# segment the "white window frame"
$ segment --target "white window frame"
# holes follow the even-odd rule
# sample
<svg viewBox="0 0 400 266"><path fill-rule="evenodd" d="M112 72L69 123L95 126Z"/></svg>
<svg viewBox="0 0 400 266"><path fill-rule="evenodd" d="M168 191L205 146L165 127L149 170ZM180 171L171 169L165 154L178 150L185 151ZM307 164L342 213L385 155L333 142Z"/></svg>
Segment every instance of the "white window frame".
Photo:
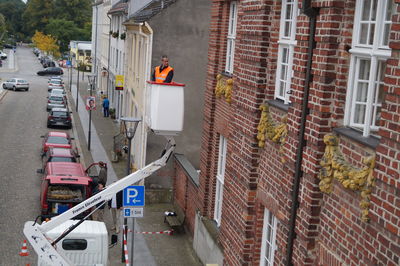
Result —
<svg viewBox="0 0 400 266"><path fill-rule="evenodd" d="M216 222L219 227L221 222L222 206L223 198L224 180L225 168L226 164L227 144L227 140L224 136L220 135L219 142L218 165L217 169L216 184L215 200L214 209L214 219Z"/></svg>
<svg viewBox="0 0 400 266"><path fill-rule="evenodd" d="M238 6L237 1L232 1L230 4L229 18L229 22L227 40L227 48L226 57L225 72L232 74L233 72L234 60L234 56L236 40L237 17L238 11Z"/></svg>
<svg viewBox="0 0 400 266"><path fill-rule="evenodd" d="M297 44L295 39L296 33L296 29L297 17L299 13L298 4L298 0L282 0L280 27L278 46L278 56L276 73L275 92L275 98L278 99L283 100L286 105L290 103L289 99L291 92L291 82L293 75L293 59L294 49ZM287 10L290 5L292 9L291 18L287 19L286 16ZM284 56L284 50L287 50L287 62L283 62ZM286 64L286 73L282 75L282 69ZM285 33L286 29L291 33L287 35ZM287 23L291 23L289 27L286 26ZM281 84L285 84L283 88L281 88Z"/></svg>
<svg viewBox="0 0 400 266"><path fill-rule="evenodd" d="M262 241L260 259L260 266L274 266L274 258L275 252L277 248L276 242L277 220L275 216L266 208L264 209L263 228Z"/></svg>
<svg viewBox="0 0 400 266"><path fill-rule="evenodd" d="M345 125L362 131L363 137L368 137L372 131L377 131L380 127L370 123L375 122L377 113L374 109L380 107L382 103L378 103L378 96L379 90L375 90L381 85L383 86L383 80L379 80L377 77L379 70L379 63L384 62L391 56L391 50L387 45L381 44L384 37L384 26L391 23L391 16L389 16L389 20L385 20L388 8L388 3L392 4L392 13L395 6L392 0L372 0L377 2L377 6L375 16L376 20L362 20L362 13L365 2L364 0L357 0L353 31L352 46L350 50L351 55L346 103L344 121ZM364 123L354 123L356 104L361 104L357 101L357 93L361 82L359 81L360 60L366 60L370 61L369 76L367 90L367 98L365 104L365 118ZM367 40L371 37L370 32L371 25L374 25L374 36L372 44L360 42L361 36L361 24L369 25L368 29Z"/></svg>

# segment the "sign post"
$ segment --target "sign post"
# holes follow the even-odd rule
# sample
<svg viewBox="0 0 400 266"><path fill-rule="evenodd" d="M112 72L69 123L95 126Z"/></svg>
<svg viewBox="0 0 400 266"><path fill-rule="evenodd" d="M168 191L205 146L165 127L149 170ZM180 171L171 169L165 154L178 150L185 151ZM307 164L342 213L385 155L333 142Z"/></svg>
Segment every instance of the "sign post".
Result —
<svg viewBox="0 0 400 266"><path fill-rule="evenodd" d="M145 204L145 186L137 186L133 185L133 186L126 187L123 191L123 196L124 218L132 218L133 222L131 236L132 241L131 248L131 265L133 265L134 248L134 244L135 218L143 217L143 208Z"/></svg>

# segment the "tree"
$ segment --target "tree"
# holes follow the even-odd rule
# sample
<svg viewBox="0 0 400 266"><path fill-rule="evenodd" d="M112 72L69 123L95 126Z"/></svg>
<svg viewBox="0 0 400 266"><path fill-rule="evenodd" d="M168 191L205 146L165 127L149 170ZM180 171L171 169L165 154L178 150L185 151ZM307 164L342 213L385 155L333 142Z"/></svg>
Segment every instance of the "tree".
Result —
<svg viewBox="0 0 400 266"><path fill-rule="evenodd" d="M55 0L54 8L55 7L53 15L55 18L69 21L73 21L78 27L83 28L85 24L91 20L92 15L91 0Z"/></svg>
<svg viewBox="0 0 400 266"><path fill-rule="evenodd" d="M23 30L22 13L23 13L25 9L25 5L22 1L18 0L19 1L11 0L0 0L0 11L3 16L4 14L7 31L15 36L19 36L16 38L19 40L24 38L25 33Z"/></svg>
<svg viewBox="0 0 400 266"><path fill-rule="evenodd" d="M57 44L57 39L51 36L52 35L47 35L41 32L37 31L36 31L32 39L33 44L38 48L43 51L54 56L54 57L58 57L60 56L59 47Z"/></svg>
<svg viewBox="0 0 400 266"><path fill-rule="evenodd" d="M43 32L46 26L49 22L50 18L52 18L54 10L54 0L28 0L26 8L23 14L24 24L26 30L31 34L36 31L41 31Z"/></svg>

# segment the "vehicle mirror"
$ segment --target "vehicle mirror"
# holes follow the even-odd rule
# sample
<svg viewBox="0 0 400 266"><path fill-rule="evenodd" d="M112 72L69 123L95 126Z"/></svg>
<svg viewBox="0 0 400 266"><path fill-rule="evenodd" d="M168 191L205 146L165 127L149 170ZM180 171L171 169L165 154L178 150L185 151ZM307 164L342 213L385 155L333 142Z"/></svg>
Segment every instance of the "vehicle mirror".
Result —
<svg viewBox="0 0 400 266"><path fill-rule="evenodd" d="M36 172L40 174L42 174L44 172L43 169L37 169Z"/></svg>
<svg viewBox="0 0 400 266"><path fill-rule="evenodd" d="M111 241L110 246L112 246L116 245L116 244L118 241L118 235L114 234L112 235L111 236Z"/></svg>

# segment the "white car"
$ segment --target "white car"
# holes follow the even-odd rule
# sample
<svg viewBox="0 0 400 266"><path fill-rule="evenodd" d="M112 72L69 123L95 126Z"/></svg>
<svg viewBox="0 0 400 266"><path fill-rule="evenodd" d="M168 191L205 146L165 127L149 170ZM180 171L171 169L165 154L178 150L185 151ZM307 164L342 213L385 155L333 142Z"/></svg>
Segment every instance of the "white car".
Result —
<svg viewBox="0 0 400 266"><path fill-rule="evenodd" d="M52 95L59 95L66 96L66 91L64 89L60 88L53 88L55 89L51 89L49 92L49 96Z"/></svg>
<svg viewBox="0 0 400 266"><path fill-rule="evenodd" d="M13 78L8 80L4 82L3 83L3 89L13 89L14 91L19 90L23 90L28 91L29 89L29 84L26 80L18 78Z"/></svg>
<svg viewBox="0 0 400 266"><path fill-rule="evenodd" d="M62 81L62 80L55 79L51 79L48 83L48 91L51 91L53 89L64 89L64 85Z"/></svg>
<svg viewBox="0 0 400 266"><path fill-rule="evenodd" d="M7 59L7 54L2 51L0 51L0 59L2 60Z"/></svg>

